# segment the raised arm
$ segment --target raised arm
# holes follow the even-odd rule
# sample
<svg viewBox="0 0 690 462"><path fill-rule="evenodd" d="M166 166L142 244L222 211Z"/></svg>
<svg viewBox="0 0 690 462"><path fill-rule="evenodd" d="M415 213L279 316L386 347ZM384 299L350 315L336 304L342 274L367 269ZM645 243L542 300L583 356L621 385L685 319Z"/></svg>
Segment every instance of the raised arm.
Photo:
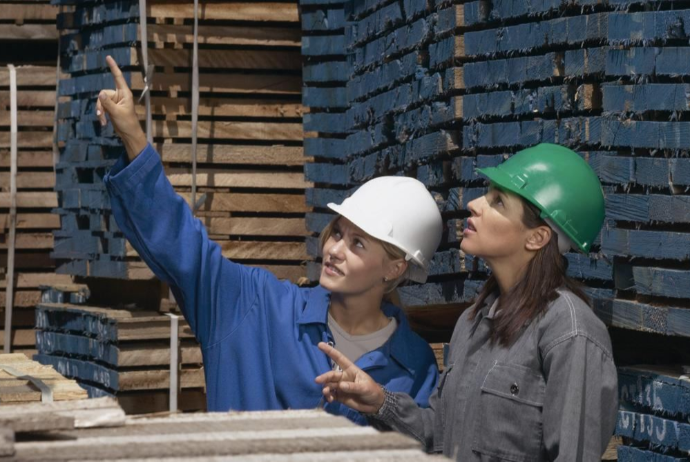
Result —
<svg viewBox="0 0 690 462"><path fill-rule="evenodd" d="M256 302L257 288L264 273L234 263L223 257L219 246L210 240L202 223L194 218L186 202L175 192L165 174L158 154L147 142L135 112L132 94L115 62L109 56L107 60L117 84L117 90L105 90L100 94L97 109L101 123L106 124L106 113L126 147L127 155L122 157L104 179L111 201L112 211L118 225L132 245L157 276L171 286L189 324L204 348L212 345L233 331Z"/></svg>

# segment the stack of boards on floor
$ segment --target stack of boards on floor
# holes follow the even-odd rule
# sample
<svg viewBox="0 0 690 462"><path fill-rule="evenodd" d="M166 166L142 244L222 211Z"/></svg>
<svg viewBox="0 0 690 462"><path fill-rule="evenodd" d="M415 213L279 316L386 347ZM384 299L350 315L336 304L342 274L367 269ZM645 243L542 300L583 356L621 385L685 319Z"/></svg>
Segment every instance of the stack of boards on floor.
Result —
<svg viewBox="0 0 690 462"><path fill-rule="evenodd" d="M38 303L36 315L36 339L38 354L34 358L42 364L51 365L64 376L76 380L91 398L108 396L115 397L126 412L132 414L161 412L169 410L171 356L170 352L171 318L156 311L142 310L131 306L121 307L88 307L86 298L57 288L52 288L45 292L45 302ZM201 352L187 324L180 319L178 329L179 346L178 351L178 408L182 411L205 410L205 383Z"/></svg>
<svg viewBox="0 0 690 462"><path fill-rule="evenodd" d="M296 2L225 2L202 3L199 10L198 44L199 85L196 213L228 259L272 270L280 278L298 282L306 273L302 263L307 260L304 191L307 186L303 174L300 37ZM67 274L127 279L151 279L153 275L126 241L114 221L102 178L123 151L111 125L101 129L95 114L96 97L101 89L115 87L104 58L110 54L118 62L137 100L145 89L150 97L152 123L150 133L173 186L191 205L192 175L192 55L194 10L192 4L161 0L146 2L147 18L139 18L139 2L127 0L103 3L59 0L64 10L58 17L61 45L61 64L64 75L59 86L58 129L60 160L57 166L57 188L60 193L61 230L56 233L55 257L59 262L58 272ZM146 51L152 74L144 80L142 44L148 44ZM144 100L136 108L143 124L146 118ZM147 39L142 38L141 21L147 22Z"/></svg>
<svg viewBox="0 0 690 462"><path fill-rule="evenodd" d="M56 14L59 9L48 1L32 1L15 0L0 2L0 79L0 236L0 345L4 348L5 308L8 287L12 288L13 308L11 345L14 351L23 352L30 358L36 348L32 331L35 305L40 299L39 285L47 283L68 282L65 278L54 278L55 262L49 257L53 247L52 231L60 228L59 216L51 214L51 209L57 206L57 195L53 190L55 183L53 163L53 133L56 96L56 71L57 43ZM15 169L16 193L14 200L16 208L12 210L11 180L12 164L11 148L12 90L9 64L15 67L14 89L17 131L16 144L17 153ZM9 254L14 251L13 280L8 286L9 267ZM10 243L10 227L13 220L16 224L14 244Z"/></svg>

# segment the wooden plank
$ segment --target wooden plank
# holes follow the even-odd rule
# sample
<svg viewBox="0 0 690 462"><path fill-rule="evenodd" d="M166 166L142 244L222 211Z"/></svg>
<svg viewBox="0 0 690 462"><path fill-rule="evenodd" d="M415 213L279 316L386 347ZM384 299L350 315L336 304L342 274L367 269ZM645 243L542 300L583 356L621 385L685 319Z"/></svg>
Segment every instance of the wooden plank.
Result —
<svg viewBox="0 0 690 462"><path fill-rule="evenodd" d="M68 284L72 282L71 276L67 275L48 273L18 273L16 276L16 283L15 287L18 289L37 288L42 285L63 284ZM5 290L5 280L0 280L0 288Z"/></svg>
<svg viewBox="0 0 690 462"><path fill-rule="evenodd" d="M595 306L595 310L598 316L608 325L621 328L644 332L651 332L666 335L690 337L690 310L682 307L664 306L658 306L627 300L616 300Z"/></svg>
<svg viewBox="0 0 690 462"><path fill-rule="evenodd" d="M17 81L18 89L27 86L36 86L55 87L56 71L54 67L50 66L32 66L20 66L16 67L17 73ZM7 68L0 68L0 87L9 87L9 72ZM52 18L56 12L53 10Z"/></svg>
<svg viewBox="0 0 690 462"><path fill-rule="evenodd" d="M35 333L33 329L13 329L11 333L11 345L19 347L32 347L36 345ZM3 339L0 339L0 346L4 346L4 336L6 330L2 329Z"/></svg>
<svg viewBox="0 0 690 462"><path fill-rule="evenodd" d="M218 234L238 236L305 236L309 234L306 229L302 218L244 218L240 217L226 218L219 218L205 217L207 218L199 218L208 230L209 234Z"/></svg>
<svg viewBox="0 0 690 462"><path fill-rule="evenodd" d="M654 42L663 43L686 35L690 30L686 25L690 20L690 13L686 10L678 11L658 11L623 13L614 13L609 16L608 39L611 44L623 44L627 46L638 43L647 46Z"/></svg>
<svg viewBox="0 0 690 462"><path fill-rule="evenodd" d="M36 108L47 108L54 109L56 94L54 88L50 90L46 89L40 90L33 89L29 90L26 89L17 91L17 104L18 108L25 108L29 107ZM10 103L10 91L0 91L0 106L9 107ZM0 24L0 34L2 30L2 26Z"/></svg>
<svg viewBox="0 0 690 462"><path fill-rule="evenodd" d="M647 258L652 259L665 259L685 261L690 260L690 235L686 233L656 231L634 230L610 228L604 230L601 235L602 247L604 254L610 257L616 255Z"/></svg>
<svg viewBox="0 0 690 462"><path fill-rule="evenodd" d="M647 450L636 447L628 446L619 446L617 452L617 460L621 462L644 462L648 461L661 462L684 462L684 457L680 458L670 455L662 454L651 450Z"/></svg>
<svg viewBox="0 0 690 462"><path fill-rule="evenodd" d="M215 140L226 139L242 140L299 141L303 140L303 132L302 125L298 123L243 122L217 121L199 121L198 128L198 139L211 139ZM153 124L153 138L192 138L191 121L165 121L155 120Z"/></svg>
<svg viewBox="0 0 690 462"><path fill-rule="evenodd" d="M42 131L19 131L17 138L17 147L22 149L27 148L31 149L46 148L52 147L53 137L52 131L40 130ZM0 150L8 149L10 145L10 136L9 132L0 132ZM52 121L51 123L51 129L52 127Z"/></svg>
<svg viewBox="0 0 690 462"><path fill-rule="evenodd" d="M19 171L16 176L17 188L20 189L52 189L55 185L55 174L52 172L33 172ZM10 176L10 172L0 172L0 184L9 184Z"/></svg>
<svg viewBox="0 0 690 462"><path fill-rule="evenodd" d="M169 407L169 390L148 390L146 391L120 392L117 395L118 402L128 415L133 414L145 414L168 411ZM191 389L187 388L181 390L178 396L178 406L180 411L185 412L197 412L206 410L206 395L203 389Z"/></svg>
<svg viewBox="0 0 690 462"><path fill-rule="evenodd" d="M649 412L668 415L680 415L685 416L690 415L690 381L681 378L684 374L681 366L668 366L636 365L618 369L619 401L639 406Z"/></svg>
<svg viewBox="0 0 690 462"><path fill-rule="evenodd" d="M677 298L690 298L689 290L690 286L690 271L684 270L675 270L663 268L637 267L633 267L633 275L635 287L638 294Z"/></svg>
<svg viewBox="0 0 690 462"><path fill-rule="evenodd" d="M21 230L26 229L60 229L60 219L59 215L50 213L19 213L17 216L17 229ZM9 218L7 214L0 214L0 228L6 228Z"/></svg>
<svg viewBox="0 0 690 462"><path fill-rule="evenodd" d="M16 3L3 3L3 7L0 11L0 21L14 21L20 24L25 22L38 21L54 21L55 18L58 12L58 7L50 4L35 4L27 5Z"/></svg>
<svg viewBox="0 0 690 462"><path fill-rule="evenodd" d="M239 188L274 188L278 187L282 189L304 189L312 185L299 173L273 172L233 172L228 170L214 169L197 169L196 183L198 187ZM191 187L192 177L190 169L180 168L167 168L167 176L174 187Z"/></svg>
<svg viewBox="0 0 690 462"><path fill-rule="evenodd" d="M690 109L690 102L687 96L690 92L690 85L684 84L651 84L625 85L605 84L603 88L603 109L608 112L629 112L642 113L650 111L685 111Z"/></svg>
<svg viewBox="0 0 690 462"><path fill-rule="evenodd" d="M650 443L668 448L676 449L681 451L690 449L690 424L683 423L651 415L634 412L619 410L618 415L618 419L615 432L619 436L625 437L641 443Z"/></svg>
<svg viewBox="0 0 690 462"><path fill-rule="evenodd" d="M15 246L16 249L52 249L54 245L54 240L51 233L19 233L16 235ZM4 250L8 250L8 243L4 240L0 242L0 249Z"/></svg>
<svg viewBox="0 0 690 462"><path fill-rule="evenodd" d="M37 290L19 290L14 292L13 303L15 309L19 307L24 308L28 307L32 307L40 302L41 296L41 292ZM0 308L4 309L5 305L5 293L4 289L0 291ZM34 322L33 320L34 316L32 316L32 323Z"/></svg>
<svg viewBox="0 0 690 462"><path fill-rule="evenodd" d="M651 221L663 223L686 223L690 221L689 196L671 196L652 194L647 195L631 194L606 194L607 217L615 220L639 222L647 223Z"/></svg>
<svg viewBox="0 0 690 462"><path fill-rule="evenodd" d="M231 7L220 3L211 3L205 4L199 9L198 16L199 20L257 21L262 22L291 22L295 23L299 21L297 5L290 3L266 2L244 2L233 3ZM194 8L192 3L169 1L147 5L147 16L155 18L171 18L194 19Z"/></svg>
<svg viewBox="0 0 690 462"><path fill-rule="evenodd" d="M59 33L54 24L24 24L20 25L14 24L0 24L0 40L17 41L39 40L57 42L59 35Z"/></svg>
<svg viewBox="0 0 690 462"><path fill-rule="evenodd" d="M252 194L230 193L207 192L205 201L198 209L199 212L248 212L305 213L311 209L305 205L304 195L300 194L296 195L280 194ZM191 204L191 194L186 192L177 192L189 204Z"/></svg>
<svg viewBox="0 0 690 462"><path fill-rule="evenodd" d="M499 59L487 61L464 63L463 68L464 88L487 87L493 87L499 85L512 85L536 81L544 81L563 76L565 72L562 53L551 52L538 56L521 57L506 59Z"/></svg>
<svg viewBox="0 0 690 462"><path fill-rule="evenodd" d="M299 242L262 242L240 241L219 241L222 251L224 257L234 260L296 260L301 261L309 259L306 249L306 244Z"/></svg>
<svg viewBox="0 0 690 462"><path fill-rule="evenodd" d="M72 422L71 429L98 427L118 427L125 424L125 415L115 399L105 397L92 399L83 399L67 401L55 401L51 403L36 403L10 404L1 406L3 417L9 420L9 416L21 421L27 418L43 418L54 416L70 418ZM14 430L18 432L27 430Z"/></svg>
<svg viewBox="0 0 690 462"><path fill-rule="evenodd" d="M274 46L291 47L299 47L301 43L301 37L300 30L296 28L280 27L255 27L239 25L198 25L198 44L228 45ZM189 25L150 24L147 28L149 41L162 43L193 44L193 27ZM288 4L281 4L284 6L293 7Z"/></svg>
<svg viewBox="0 0 690 462"><path fill-rule="evenodd" d="M265 118L301 118L303 109L301 103L281 100L261 99L247 99L217 98L201 97L199 104L199 116L229 117L230 116L248 118L254 117ZM191 99L187 98L151 97L151 110L154 115L163 114L168 118L176 116L191 116ZM136 105L137 114L141 117L145 115L145 111L141 105Z"/></svg>
<svg viewBox="0 0 690 462"><path fill-rule="evenodd" d="M53 161L52 152L48 151L19 151L17 162L20 169L29 167L33 168L44 167L53 167L54 162ZM0 167L10 167L10 157L8 151L0 150Z"/></svg>
<svg viewBox="0 0 690 462"><path fill-rule="evenodd" d="M51 111L24 111L20 110L17 113L19 127L52 127L54 115ZM10 127L10 117L3 111L0 115L0 127Z"/></svg>

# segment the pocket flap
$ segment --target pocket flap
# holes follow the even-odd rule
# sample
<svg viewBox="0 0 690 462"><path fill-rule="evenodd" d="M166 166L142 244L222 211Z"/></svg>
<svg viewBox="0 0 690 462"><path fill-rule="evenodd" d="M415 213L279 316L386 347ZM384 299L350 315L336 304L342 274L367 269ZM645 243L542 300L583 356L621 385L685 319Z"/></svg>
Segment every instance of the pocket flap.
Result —
<svg viewBox="0 0 690 462"><path fill-rule="evenodd" d="M482 391L533 406L542 407L544 402L545 382L543 378L539 372L524 366L511 364L500 363L496 362L492 368L488 372L482 385Z"/></svg>

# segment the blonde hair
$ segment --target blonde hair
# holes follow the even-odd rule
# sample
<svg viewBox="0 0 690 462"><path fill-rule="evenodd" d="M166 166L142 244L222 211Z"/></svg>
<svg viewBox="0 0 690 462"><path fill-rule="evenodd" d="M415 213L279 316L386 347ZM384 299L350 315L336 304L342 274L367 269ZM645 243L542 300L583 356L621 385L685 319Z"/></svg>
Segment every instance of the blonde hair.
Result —
<svg viewBox="0 0 690 462"><path fill-rule="evenodd" d="M402 308L402 304L399 295L396 290L398 286L407 280L410 269L409 265L414 264L408 261L408 267L402 275L395 279L387 282L384 299ZM395 246L389 243L376 238L367 234L372 241L379 244L384 250L387 256L390 260L405 259L407 253ZM341 217L336 215L322 231L319 236L320 250L322 252L328 239L332 236L335 225Z"/></svg>

